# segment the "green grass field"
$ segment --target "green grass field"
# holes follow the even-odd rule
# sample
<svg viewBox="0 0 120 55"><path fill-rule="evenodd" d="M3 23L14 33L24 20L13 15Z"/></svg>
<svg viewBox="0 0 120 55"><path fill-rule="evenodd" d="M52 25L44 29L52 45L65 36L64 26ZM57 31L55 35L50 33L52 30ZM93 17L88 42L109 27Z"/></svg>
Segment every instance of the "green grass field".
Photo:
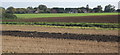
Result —
<svg viewBox="0 0 120 55"><path fill-rule="evenodd" d="M19 19L32 18L41 18L54 17L68 17L81 16L90 16L103 15L118 15L118 13L44 13L40 14L15 14Z"/></svg>

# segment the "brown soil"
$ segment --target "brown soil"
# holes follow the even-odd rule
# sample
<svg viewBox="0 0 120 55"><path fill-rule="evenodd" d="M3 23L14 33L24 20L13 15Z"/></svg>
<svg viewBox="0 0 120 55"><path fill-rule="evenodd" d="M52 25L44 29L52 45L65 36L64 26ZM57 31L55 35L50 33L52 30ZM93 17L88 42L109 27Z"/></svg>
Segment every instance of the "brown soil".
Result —
<svg viewBox="0 0 120 55"><path fill-rule="evenodd" d="M120 36L108 35L93 35L83 34L79 34L65 33L54 33L44 32L40 32L26 31L17 31L11 30L13 31L8 30L10 31L2 31L2 35L14 36L19 37L27 37L40 38L48 38L61 39L69 39L82 40L87 40L96 41L100 42L98 41L107 42L118 42L118 37Z"/></svg>
<svg viewBox="0 0 120 55"><path fill-rule="evenodd" d="M42 38L38 38L22 37L6 36L2 36L3 38L2 37L3 41L3 46L2 44L3 48L3 53L118 53L118 43L116 42L102 42L90 41L74 40L62 39L58 39Z"/></svg>
<svg viewBox="0 0 120 55"><path fill-rule="evenodd" d="M24 19L10 20L3 20L1 21L5 21L14 22L12 21L21 22L82 22L95 23L118 23L118 15L105 15L103 16L88 16L74 17L57 17L43 18L36 18L28 19Z"/></svg>

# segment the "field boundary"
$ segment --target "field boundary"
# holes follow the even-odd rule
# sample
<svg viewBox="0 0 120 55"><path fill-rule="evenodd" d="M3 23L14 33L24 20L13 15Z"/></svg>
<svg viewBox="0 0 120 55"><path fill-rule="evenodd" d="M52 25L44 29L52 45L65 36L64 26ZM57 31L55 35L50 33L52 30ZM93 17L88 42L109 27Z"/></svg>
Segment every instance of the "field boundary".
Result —
<svg viewBox="0 0 120 55"><path fill-rule="evenodd" d="M57 22L1 22L0 24L14 25L34 25L39 26L52 27L66 28L74 28L87 29L96 29L103 30L101 29L105 30L103 29L108 30L119 30L119 24L117 23L71 23Z"/></svg>

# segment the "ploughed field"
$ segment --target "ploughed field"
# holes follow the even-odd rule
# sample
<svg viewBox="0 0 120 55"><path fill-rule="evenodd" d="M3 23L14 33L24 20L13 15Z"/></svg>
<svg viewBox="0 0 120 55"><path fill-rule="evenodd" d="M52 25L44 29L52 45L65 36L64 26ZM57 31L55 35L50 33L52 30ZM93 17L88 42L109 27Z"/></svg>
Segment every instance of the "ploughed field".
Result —
<svg viewBox="0 0 120 55"><path fill-rule="evenodd" d="M34 37L43 38L49 38L62 39L69 39L82 40L89 40L90 42L90 40L94 41L98 41L99 43L99 41L106 42L110 41L111 42L118 42L118 37L120 36L110 35L96 35L90 34L92 35L88 34L78 34L64 33L53 33L45 32L41 32L27 31L12 31L8 30L10 31L2 31L3 34L2 35L14 36L19 37L31 37L36 38Z"/></svg>
<svg viewBox="0 0 120 55"><path fill-rule="evenodd" d="M7 36L3 35L2 39L3 41L3 45L2 43L3 47L2 46L3 50L3 53L118 53L118 43L116 42L105 42L89 41L78 40L66 39L62 39L46 38L30 38L29 36L27 37L23 37Z"/></svg>
<svg viewBox="0 0 120 55"><path fill-rule="evenodd" d="M69 17L55 17L41 18L37 18L23 19L18 19L4 20L4 19L1 21L5 22L9 22L7 21L12 22L70 22L79 23L83 22L86 23L84 22L89 23L118 23L118 15L103 15L99 16L86 16L72 17L67 16Z"/></svg>
<svg viewBox="0 0 120 55"><path fill-rule="evenodd" d="M118 39L120 36L118 36L118 31L116 30L99 30L85 29L81 29L65 28L45 27L29 25L3 25L3 27L1 31L4 33L2 33L3 37L3 52L6 53L118 53Z"/></svg>

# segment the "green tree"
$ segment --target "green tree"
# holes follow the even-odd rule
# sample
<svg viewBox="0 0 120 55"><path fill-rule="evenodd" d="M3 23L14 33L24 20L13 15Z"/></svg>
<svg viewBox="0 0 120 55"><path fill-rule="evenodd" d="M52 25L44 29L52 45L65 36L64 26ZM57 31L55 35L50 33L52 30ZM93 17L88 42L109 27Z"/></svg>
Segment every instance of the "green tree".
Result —
<svg viewBox="0 0 120 55"><path fill-rule="evenodd" d="M47 8L46 13L50 13L51 11L51 9L49 8Z"/></svg>
<svg viewBox="0 0 120 55"><path fill-rule="evenodd" d="M68 12L72 9L70 8L65 8L65 13L70 13Z"/></svg>
<svg viewBox="0 0 120 55"><path fill-rule="evenodd" d="M102 12L102 7L100 5L94 8L93 9L94 12Z"/></svg>
<svg viewBox="0 0 120 55"><path fill-rule="evenodd" d="M108 4L110 5L106 5L104 11L105 12L114 12L115 10L115 6L113 5Z"/></svg>
<svg viewBox="0 0 120 55"><path fill-rule="evenodd" d="M38 11L43 11L41 12L45 13L47 9L47 6L45 5L39 5L38 7Z"/></svg>
<svg viewBox="0 0 120 55"><path fill-rule="evenodd" d="M82 7L78 8L78 13L86 13L87 11L85 7Z"/></svg>
<svg viewBox="0 0 120 55"><path fill-rule="evenodd" d="M9 13L3 13L2 15L2 19L17 19L17 16Z"/></svg>
<svg viewBox="0 0 120 55"><path fill-rule="evenodd" d="M118 12L120 12L120 9L115 10Z"/></svg>
<svg viewBox="0 0 120 55"><path fill-rule="evenodd" d="M5 8L1 7L0 8L0 18L5 19L16 19L17 17L11 13L6 13L6 12Z"/></svg>
<svg viewBox="0 0 120 55"><path fill-rule="evenodd" d="M34 7L34 11L37 11L39 9L36 7Z"/></svg>
<svg viewBox="0 0 120 55"><path fill-rule="evenodd" d="M1 7L0 6L0 11L1 15L3 13L5 13L5 8Z"/></svg>
<svg viewBox="0 0 120 55"><path fill-rule="evenodd" d="M102 6L100 4L98 7L97 5L98 11L98 12L102 12Z"/></svg>
<svg viewBox="0 0 120 55"><path fill-rule="evenodd" d="M35 9L31 7L27 7L27 13L34 13L35 11Z"/></svg>
<svg viewBox="0 0 120 55"><path fill-rule="evenodd" d="M57 11L57 13L64 13L64 8L63 8L53 7L55 8L51 8Z"/></svg>
<svg viewBox="0 0 120 55"><path fill-rule="evenodd" d="M1 7L0 8L0 18L2 18L2 14L6 13L5 12L5 8Z"/></svg>
<svg viewBox="0 0 120 55"><path fill-rule="evenodd" d="M14 14L15 12L15 8L11 6L12 7L9 7L6 9L6 13Z"/></svg>
<svg viewBox="0 0 120 55"><path fill-rule="evenodd" d="M16 8L16 9L15 13L19 14L23 14L27 13L27 10L24 8Z"/></svg>

